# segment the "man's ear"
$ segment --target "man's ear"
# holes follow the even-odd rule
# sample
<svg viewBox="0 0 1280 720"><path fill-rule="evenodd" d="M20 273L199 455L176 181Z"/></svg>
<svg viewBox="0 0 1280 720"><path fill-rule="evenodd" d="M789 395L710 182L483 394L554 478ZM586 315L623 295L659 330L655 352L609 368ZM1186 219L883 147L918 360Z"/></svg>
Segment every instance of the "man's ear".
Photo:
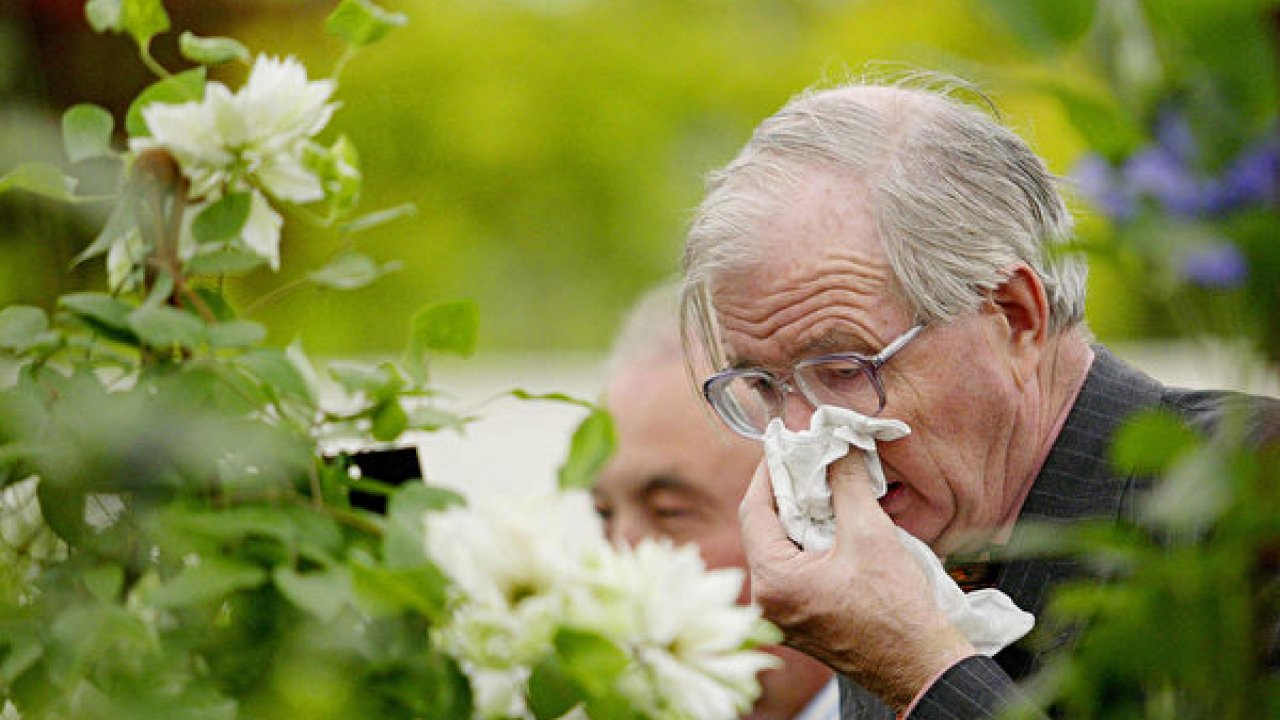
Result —
<svg viewBox="0 0 1280 720"><path fill-rule="evenodd" d="M1035 271L1025 264L1021 263L1005 270L1006 279L992 290L990 297L995 311L1002 317L1008 329L1008 350L1012 366L1019 379L1024 381L1032 378L1049 334L1049 306L1043 282Z"/></svg>

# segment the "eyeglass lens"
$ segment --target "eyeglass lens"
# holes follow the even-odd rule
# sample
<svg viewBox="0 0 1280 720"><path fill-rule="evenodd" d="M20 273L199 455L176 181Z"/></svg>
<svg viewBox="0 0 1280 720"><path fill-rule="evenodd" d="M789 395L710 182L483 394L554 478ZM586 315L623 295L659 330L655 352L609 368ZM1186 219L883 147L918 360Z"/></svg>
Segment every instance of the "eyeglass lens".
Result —
<svg viewBox="0 0 1280 720"><path fill-rule="evenodd" d="M872 416L882 409L881 395L866 364L852 359L838 359L811 363L796 368L795 381L807 401L814 405L834 405ZM779 380L763 372L746 372L725 378L709 388L712 402L738 432L752 436L761 436L771 419L784 416L786 393Z"/></svg>

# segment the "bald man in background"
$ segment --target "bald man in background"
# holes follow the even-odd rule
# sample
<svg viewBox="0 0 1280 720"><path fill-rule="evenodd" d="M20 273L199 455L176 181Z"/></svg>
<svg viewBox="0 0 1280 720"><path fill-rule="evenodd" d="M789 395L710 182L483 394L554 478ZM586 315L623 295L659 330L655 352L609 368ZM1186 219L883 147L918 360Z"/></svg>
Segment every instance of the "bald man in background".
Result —
<svg viewBox="0 0 1280 720"><path fill-rule="evenodd" d="M665 285L652 291L637 304L616 340L609 364L605 401L617 426L617 452L603 469L593 490L595 505L611 542L633 544L644 538L666 537L679 543L696 543L708 568L747 568L738 521L738 508L761 456L761 445L730 433L704 408L689 379L680 342L677 290ZM838 693L830 670L818 661L791 648L772 647L767 650L782 659L783 667L761 673L762 694L747 717L756 720L833 720L838 717ZM740 602L749 603L749 589L744 581Z"/></svg>

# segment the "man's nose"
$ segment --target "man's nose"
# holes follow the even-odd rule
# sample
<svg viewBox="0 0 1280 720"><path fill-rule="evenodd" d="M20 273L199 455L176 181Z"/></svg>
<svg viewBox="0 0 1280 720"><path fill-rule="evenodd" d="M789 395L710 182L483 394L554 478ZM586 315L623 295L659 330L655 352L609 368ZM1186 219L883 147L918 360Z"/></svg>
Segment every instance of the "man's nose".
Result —
<svg viewBox="0 0 1280 720"><path fill-rule="evenodd" d="M787 429L796 432L809 429L812 415L816 409L797 388L787 388L784 394L784 402L782 412L783 422Z"/></svg>

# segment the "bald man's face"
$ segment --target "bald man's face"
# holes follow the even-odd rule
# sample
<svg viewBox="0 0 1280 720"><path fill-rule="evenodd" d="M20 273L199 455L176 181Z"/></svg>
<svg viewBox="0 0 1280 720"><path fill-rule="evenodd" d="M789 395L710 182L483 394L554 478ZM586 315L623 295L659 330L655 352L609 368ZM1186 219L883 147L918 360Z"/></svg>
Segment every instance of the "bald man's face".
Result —
<svg viewBox="0 0 1280 720"><path fill-rule="evenodd" d="M736 515L740 501L762 454L759 444L733 435L703 408L678 359L647 365L641 362L623 369L610 381L605 400L617 426L618 450L603 470L592 493L610 540L631 545L646 537L667 537L679 543L696 542L708 567L746 567Z"/></svg>

